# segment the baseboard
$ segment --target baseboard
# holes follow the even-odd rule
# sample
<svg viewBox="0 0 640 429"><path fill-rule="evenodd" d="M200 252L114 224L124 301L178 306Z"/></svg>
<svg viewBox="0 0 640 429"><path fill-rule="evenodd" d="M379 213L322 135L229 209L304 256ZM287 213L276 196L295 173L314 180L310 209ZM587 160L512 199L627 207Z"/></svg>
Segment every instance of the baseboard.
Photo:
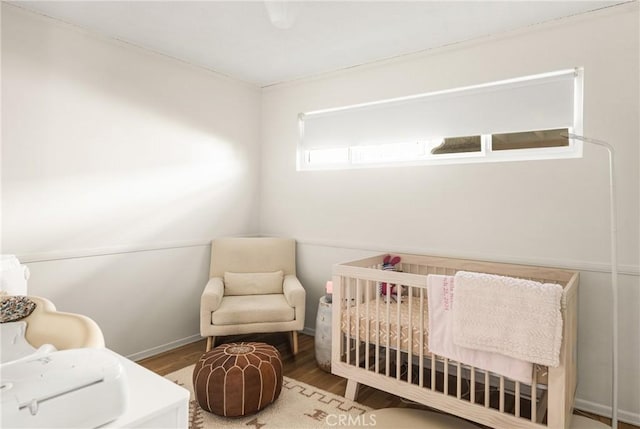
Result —
<svg viewBox="0 0 640 429"><path fill-rule="evenodd" d="M201 334L196 334L191 336L177 340L155 347L125 356L130 360L137 361L162 353L168 351L172 350L178 347L198 341L202 340Z"/></svg>
<svg viewBox="0 0 640 429"><path fill-rule="evenodd" d="M302 333L310 336L314 336L315 338L315 329L307 327L304 327L302 331L300 332Z"/></svg>
<svg viewBox="0 0 640 429"><path fill-rule="evenodd" d="M578 398L575 399L575 409L585 411L610 418L612 413L611 407ZM635 413L619 409L618 416L619 421L635 425L640 427L640 413Z"/></svg>

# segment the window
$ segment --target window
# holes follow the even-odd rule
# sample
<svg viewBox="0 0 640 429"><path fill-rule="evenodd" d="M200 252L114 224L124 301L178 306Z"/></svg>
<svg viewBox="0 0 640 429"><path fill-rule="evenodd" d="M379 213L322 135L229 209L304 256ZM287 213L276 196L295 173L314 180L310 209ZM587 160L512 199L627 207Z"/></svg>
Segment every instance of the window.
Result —
<svg viewBox="0 0 640 429"><path fill-rule="evenodd" d="M574 69L388 100L304 113L299 116L301 138L298 147L298 170L441 163L446 162L478 162L578 157L582 155L582 143L567 139L567 133L582 133L582 69Z"/></svg>

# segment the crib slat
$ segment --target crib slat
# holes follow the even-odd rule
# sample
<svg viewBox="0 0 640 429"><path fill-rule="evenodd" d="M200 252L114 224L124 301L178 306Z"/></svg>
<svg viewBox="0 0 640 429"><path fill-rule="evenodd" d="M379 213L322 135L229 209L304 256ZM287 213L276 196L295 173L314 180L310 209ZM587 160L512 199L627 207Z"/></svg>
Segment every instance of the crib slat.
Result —
<svg viewBox="0 0 640 429"><path fill-rule="evenodd" d="M390 314L390 301L387 295L385 298L386 304L386 343L385 341L386 347L386 363L385 361L386 376L389 377L390 375L390 319L391 315Z"/></svg>
<svg viewBox="0 0 640 429"><path fill-rule="evenodd" d="M470 401L471 403L475 403L475 392L476 388L475 371L476 373L475 367L471 367L470 370Z"/></svg>
<svg viewBox="0 0 640 429"><path fill-rule="evenodd" d="M505 392L505 384L504 377L500 375L499 382L499 410L502 414L504 412Z"/></svg>
<svg viewBox="0 0 640 429"><path fill-rule="evenodd" d="M456 376L457 380L456 388L457 398L460 399L461 397L461 382L462 378L461 369L461 364L459 361L457 364L457 374Z"/></svg>
<svg viewBox="0 0 640 429"><path fill-rule="evenodd" d="M431 390L435 391L436 389L436 359L435 354L431 353Z"/></svg>
<svg viewBox="0 0 640 429"><path fill-rule="evenodd" d="M365 284L366 306L365 313L366 311L366 315L365 322L366 320L365 333L365 357L366 367L369 368L370 362L370 300L370 294L372 285L371 281L367 280Z"/></svg>
<svg viewBox="0 0 640 429"><path fill-rule="evenodd" d="M489 372L485 370L485 374L484 393L484 404L485 408L489 408L490 396L490 379Z"/></svg>
<svg viewBox="0 0 640 429"><path fill-rule="evenodd" d="M356 351L355 358L355 365L359 367L360 365L360 325L361 321L360 302L359 303L361 280L356 278L356 300L355 305L356 309L356 313L355 321L357 324L355 327L355 347Z"/></svg>
<svg viewBox="0 0 640 429"><path fill-rule="evenodd" d="M419 383L420 387L424 386L424 332L424 289L420 288L419 292L420 302L420 347L419 354L420 358L419 373Z"/></svg>
<svg viewBox="0 0 640 429"><path fill-rule="evenodd" d="M448 396L449 390L449 381L448 372L449 360L448 358L444 358L444 384L443 393Z"/></svg>
<svg viewBox="0 0 640 429"><path fill-rule="evenodd" d="M375 305L376 311L376 338L375 361L375 371L377 375L380 370L379 366L380 356L380 330L381 332L380 325L380 295L377 289L377 284L376 287L376 307Z"/></svg>
<svg viewBox="0 0 640 429"><path fill-rule="evenodd" d="M401 338L402 334L401 315L401 304L400 306L401 294L400 296L401 285L397 285L396 290L396 321L397 325L396 354L396 379L399 380L401 379ZM392 296L389 294L389 298Z"/></svg>
<svg viewBox="0 0 640 429"><path fill-rule="evenodd" d="M348 324L349 328L349 334L347 348L349 351L347 354L347 363L351 365L353 346L353 338L351 335L351 327L352 329L351 323L356 323L351 316L351 311L352 303L351 296L353 293L352 288L353 290L353 278L349 277L347 280L347 292L345 296L346 301L346 305L349 310L347 313L349 316Z"/></svg>
<svg viewBox="0 0 640 429"><path fill-rule="evenodd" d="M409 312L408 335L407 334L408 340L407 353L408 363L407 382L412 383L413 378L412 371L413 366L412 362L413 350L413 342L412 309L412 303L413 287L408 286L408 298Z"/></svg>
<svg viewBox="0 0 640 429"><path fill-rule="evenodd" d="M435 390L435 383L436 379L435 375L436 371L436 363L435 356L432 352L431 355L431 382L432 390ZM426 264L422 267L424 267L424 275L427 275L432 273L431 268L428 264ZM422 289L421 291L422 295L421 296L422 299L424 299L424 294ZM424 326L424 320L422 320L422 326ZM424 314L424 311L421 311L422 314Z"/></svg>
<svg viewBox="0 0 640 429"><path fill-rule="evenodd" d="M342 286L342 301L340 305L344 310L344 312L347 316L347 331L345 337L345 347L344 349L346 354L345 359L348 366L351 362L351 322L351 314L349 306L349 283L350 279L348 277L344 277L344 282Z"/></svg>
<svg viewBox="0 0 640 429"><path fill-rule="evenodd" d="M531 393L531 421L536 422L537 420L537 403L536 405L537 397L537 373L534 367L533 376L532 374Z"/></svg>

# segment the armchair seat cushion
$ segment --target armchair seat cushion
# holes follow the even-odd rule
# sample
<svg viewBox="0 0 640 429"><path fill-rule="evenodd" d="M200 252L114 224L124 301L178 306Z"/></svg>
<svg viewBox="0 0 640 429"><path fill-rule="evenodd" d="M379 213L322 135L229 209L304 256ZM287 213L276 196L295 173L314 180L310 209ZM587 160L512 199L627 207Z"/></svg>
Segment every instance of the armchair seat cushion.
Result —
<svg viewBox="0 0 640 429"><path fill-rule="evenodd" d="M295 315L295 309L289 305L284 295L280 294L269 294L265 295L224 296L218 309L211 313L211 325L233 325L255 323L282 322L294 321Z"/></svg>

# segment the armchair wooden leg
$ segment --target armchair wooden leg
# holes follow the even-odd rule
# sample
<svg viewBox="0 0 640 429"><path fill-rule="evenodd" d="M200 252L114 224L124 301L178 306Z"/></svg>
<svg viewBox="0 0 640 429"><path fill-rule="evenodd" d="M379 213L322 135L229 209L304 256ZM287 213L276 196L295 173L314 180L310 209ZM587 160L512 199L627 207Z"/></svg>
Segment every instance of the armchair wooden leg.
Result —
<svg viewBox="0 0 640 429"><path fill-rule="evenodd" d="M206 352L210 351L215 345L215 337L211 336L209 336L208 338L207 336L206 351Z"/></svg>
<svg viewBox="0 0 640 429"><path fill-rule="evenodd" d="M291 343L292 352L294 356L298 353L298 335L297 331L291 331L290 341Z"/></svg>

